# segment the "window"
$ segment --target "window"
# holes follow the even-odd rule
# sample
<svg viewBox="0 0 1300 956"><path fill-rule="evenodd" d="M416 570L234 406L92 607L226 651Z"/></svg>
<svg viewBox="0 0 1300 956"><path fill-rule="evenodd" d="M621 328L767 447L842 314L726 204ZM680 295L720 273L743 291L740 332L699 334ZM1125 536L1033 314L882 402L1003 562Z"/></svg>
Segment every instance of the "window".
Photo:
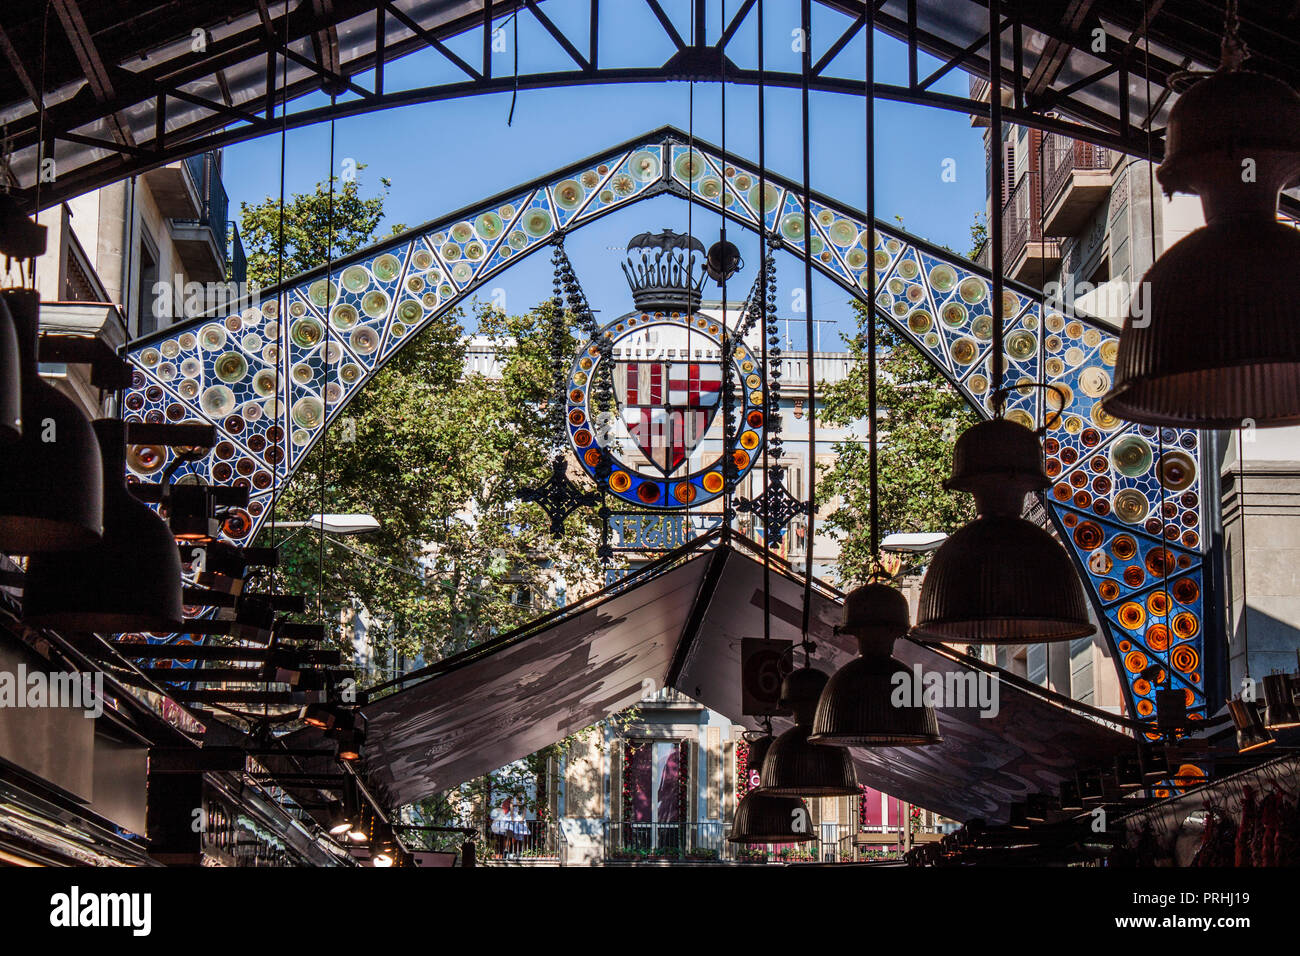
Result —
<svg viewBox="0 0 1300 956"><path fill-rule="evenodd" d="M155 312L155 301L154 286L160 279L157 249L147 233L142 233L140 239L138 263L136 274L136 328L138 336L148 335L159 327L159 317Z"/></svg>

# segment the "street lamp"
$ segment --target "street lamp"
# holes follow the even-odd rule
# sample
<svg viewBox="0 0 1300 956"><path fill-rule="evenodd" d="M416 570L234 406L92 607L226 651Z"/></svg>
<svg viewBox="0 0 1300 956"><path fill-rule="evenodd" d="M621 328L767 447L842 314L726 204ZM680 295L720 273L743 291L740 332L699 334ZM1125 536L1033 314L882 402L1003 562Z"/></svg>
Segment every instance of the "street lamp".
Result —
<svg viewBox="0 0 1300 956"><path fill-rule="evenodd" d="M931 552L940 547L947 538L948 534L941 532L921 532L917 533L895 533L886 535L881 542L881 549L888 552L914 554Z"/></svg>
<svg viewBox="0 0 1300 956"><path fill-rule="evenodd" d="M376 518L368 514L314 514L304 521L274 522L278 528L309 528L335 535L355 535L375 532L381 527Z"/></svg>

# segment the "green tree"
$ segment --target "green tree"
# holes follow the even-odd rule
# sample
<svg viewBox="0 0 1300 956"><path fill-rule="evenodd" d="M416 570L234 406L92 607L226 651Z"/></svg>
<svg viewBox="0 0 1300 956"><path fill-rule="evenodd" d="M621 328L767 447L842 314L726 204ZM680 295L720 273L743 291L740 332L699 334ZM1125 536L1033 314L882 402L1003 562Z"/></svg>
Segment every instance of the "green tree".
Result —
<svg viewBox="0 0 1300 956"><path fill-rule="evenodd" d="M876 329L879 349L878 403L879 425L879 533L932 531L951 532L975 516L971 496L947 492L941 485L950 470L952 443L956 435L976 421L974 413L931 361L891 326L881 321ZM840 543L839 573L844 582L862 583L871 567L869 453L865 441L836 442L834 464L824 468L817 485L819 505L833 505L825 523ZM859 325L865 331L845 342L856 360L845 379L826 388L821 417L831 426L848 426L868 419L868 372L865 326L867 311L861 303L855 303Z"/></svg>
<svg viewBox="0 0 1300 956"><path fill-rule="evenodd" d="M276 579L281 589L309 596L309 608L333 624L364 608L371 642L378 650L436 659L525 621L554 606L553 592L561 581L569 597L593 585L598 567L592 509L570 515L564 536L553 537L541 507L520 501L520 491L547 478L555 435L547 410L555 392L549 341L554 309L549 302L521 316L511 316L482 306L475 311L474 326L495 345L504 372L497 379L465 372L468 335L463 311L439 313L404 345L349 405L312 450L278 498L276 513L281 520L299 520L312 513L369 513L380 519L380 531L359 538L335 539L308 530L274 533L282 553ZM376 241L389 181L381 178L385 190L373 198L360 198L355 180L335 185L332 226L327 182L285 204L285 276L320 266L330 258L328 235L335 235L334 260ZM249 249L249 272L254 281L273 282L278 270L279 203L271 199L240 209ZM265 527L258 543L270 543L273 533Z"/></svg>
<svg viewBox="0 0 1300 956"><path fill-rule="evenodd" d="M280 514L287 517L329 512L374 514L382 525L378 532L345 541L304 532L287 541L282 549L281 570L294 587L313 596L327 621L352 608L368 611L371 642L379 649L432 659L454 653L549 610L556 602L549 594L561 582L569 595L592 586L599 564L590 508L569 516L564 536L551 536L548 518L538 505L520 501L521 492L548 477L552 430L545 408L552 395L547 334L552 306L548 304L521 316L506 316L485 307L478 312L479 330L494 342L504 367L499 379L464 372L465 333L459 312L439 316L387 364L344 411L343 429L336 423L302 464L280 500Z"/></svg>
<svg viewBox="0 0 1300 956"><path fill-rule="evenodd" d="M366 247L376 239L391 181L380 177L381 193L368 198L360 196L360 178L343 179L333 178L316 184L311 192L293 194L284 206L283 227L283 264L279 260L281 228L280 200L269 196L257 203L240 202L240 236L247 254L249 283L259 288L267 288L276 284L281 276L286 279ZM400 224L392 226L391 234L402 232L405 227ZM331 231L331 203L333 211L333 227ZM366 164L358 164L359 172Z"/></svg>

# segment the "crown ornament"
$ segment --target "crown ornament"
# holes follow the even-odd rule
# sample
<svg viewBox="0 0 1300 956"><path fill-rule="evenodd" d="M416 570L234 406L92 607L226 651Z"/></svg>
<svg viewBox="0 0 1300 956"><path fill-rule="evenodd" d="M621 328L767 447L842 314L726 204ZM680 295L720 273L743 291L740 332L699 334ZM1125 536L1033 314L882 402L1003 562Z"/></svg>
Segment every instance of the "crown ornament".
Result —
<svg viewBox="0 0 1300 956"><path fill-rule="evenodd" d="M676 233L670 228L658 233L642 233L628 241L626 261L622 265L637 308L646 313L673 311L693 312L699 305L705 273L706 250L702 243L692 236Z"/></svg>

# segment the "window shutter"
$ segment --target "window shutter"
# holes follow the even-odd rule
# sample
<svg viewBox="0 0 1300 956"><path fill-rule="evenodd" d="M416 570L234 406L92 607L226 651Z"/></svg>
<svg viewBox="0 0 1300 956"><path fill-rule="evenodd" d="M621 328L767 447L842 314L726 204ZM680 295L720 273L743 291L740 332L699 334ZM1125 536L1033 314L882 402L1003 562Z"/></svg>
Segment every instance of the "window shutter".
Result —
<svg viewBox="0 0 1300 956"><path fill-rule="evenodd" d="M1003 160L1003 175L1001 197L1001 205L1005 207L1015 186L1015 148L1013 139L1002 142Z"/></svg>
<svg viewBox="0 0 1300 956"><path fill-rule="evenodd" d="M624 743L620 740L613 740L610 745L610 777L609 818L614 821L621 821L623 813L623 802L622 798L623 782L623 763Z"/></svg>

